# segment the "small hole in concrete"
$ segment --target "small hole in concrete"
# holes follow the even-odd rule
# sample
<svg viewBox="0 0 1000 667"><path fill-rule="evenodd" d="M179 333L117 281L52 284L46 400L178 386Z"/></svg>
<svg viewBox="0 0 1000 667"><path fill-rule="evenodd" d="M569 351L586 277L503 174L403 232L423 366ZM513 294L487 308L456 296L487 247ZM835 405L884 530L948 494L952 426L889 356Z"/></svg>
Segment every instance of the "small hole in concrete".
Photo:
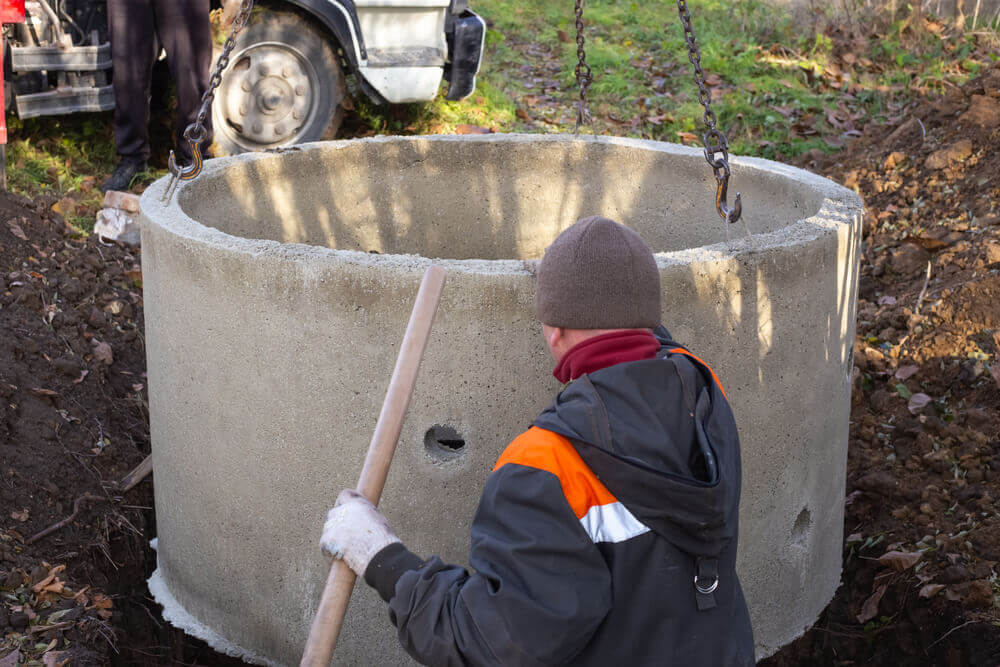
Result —
<svg viewBox="0 0 1000 667"><path fill-rule="evenodd" d="M460 456L464 451L466 443L463 437L457 432L455 428L447 425L434 425L426 431L424 439L425 448L431 456L440 460L449 460Z"/></svg>
<svg viewBox="0 0 1000 667"><path fill-rule="evenodd" d="M793 526L790 537L790 544L804 549L808 547L808 540L812 524L811 514L808 508L803 508L798 515Z"/></svg>

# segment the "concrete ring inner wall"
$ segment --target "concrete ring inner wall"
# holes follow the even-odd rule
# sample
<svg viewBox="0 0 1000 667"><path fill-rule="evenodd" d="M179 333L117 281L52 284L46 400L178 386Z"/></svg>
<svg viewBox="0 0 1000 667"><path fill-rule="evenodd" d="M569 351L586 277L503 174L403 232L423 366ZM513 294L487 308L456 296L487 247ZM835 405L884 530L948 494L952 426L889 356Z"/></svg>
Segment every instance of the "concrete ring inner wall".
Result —
<svg viewBox="0 0 1000 667"><path fill-rule="evenodd" d="M181 185L172 203L164 203L165 179L153 184L142 197L143 263L159 565L149 585L169 620L217 647L260 663L297 663L329 564L316 547L324 515L341 488L355 485L421 275L434 258L450 275L381 506L402 540L417 553L465 564L470 521L485 479L500 453L560 389L532 313L534 262L559 232L582 215L603 214L637 229L656 253L663 282L664 323L676 338L714 365L731 399L741 431L744 473L739 571L751 612L759 658L797 637L817 618L839 584L848 421L862 204L855 193L807 172L764 160L734 157L731 192L743 191L746 225L725 226L714 211L714 180L700 150L656 142L600 137L498 135L371 139L306 145L277 154L251 154L210 161L199 179ZM355 592L335 659L336 664L413 664L401 650L378 595L362 586Z"/></svg>

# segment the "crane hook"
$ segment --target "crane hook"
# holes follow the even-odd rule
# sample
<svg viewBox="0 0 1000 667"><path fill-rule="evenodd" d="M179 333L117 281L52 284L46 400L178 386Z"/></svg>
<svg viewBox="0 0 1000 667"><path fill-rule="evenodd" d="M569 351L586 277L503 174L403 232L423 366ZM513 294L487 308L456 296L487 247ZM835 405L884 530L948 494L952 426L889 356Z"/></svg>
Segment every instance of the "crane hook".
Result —
<svg viewBox="0 0 1000 667"><path fill-rule="evenodd" d="M169 202L179 182L192 180L198 177L202 171L204 162L200 147L206 136L207 132L202 124L196 123L188 127L183 134L190 146L192 155L192 163L183 167L178 164L174 150L170 151L168 162L168 170L173 175L164 195L164 201Z"/></svg>
<svg viewBox="0 0 1000 667"><path fill-rule="evenodd" d="M178 165L174 150L170 151L168 162L168 169L175 179L184 180L193 180L199 176L203 167L203 158L200 149L200 142L190 142L193 159L192 163L182 167Z"/></svg>
<svg viewBox="0 0 1000 667"><path fill-rule="evenodd" d="M735 223L741 218L742 210L741 193L737 193L735 198L733 207L730 208L727 201L728 183L730 174L730 170L727 162L722 161L722 168L714 170L717 181L716 205L718 213L722 219L728 223Z"/></svg>

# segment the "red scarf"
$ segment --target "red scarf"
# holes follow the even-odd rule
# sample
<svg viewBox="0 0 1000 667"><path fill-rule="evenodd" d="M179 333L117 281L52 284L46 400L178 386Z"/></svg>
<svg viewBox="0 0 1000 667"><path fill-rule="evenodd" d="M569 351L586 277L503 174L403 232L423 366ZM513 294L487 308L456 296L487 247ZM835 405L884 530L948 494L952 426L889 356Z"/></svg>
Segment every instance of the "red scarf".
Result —
<svg viewBox="0 0 1000 667"><path fill-rule="evenodd" d="M649 331L637 330L623 330L595 336L577 344L564 355L553 372L556 379L565 384L584 375L620 363L654 358L660 348L660 343Z"/></svg>

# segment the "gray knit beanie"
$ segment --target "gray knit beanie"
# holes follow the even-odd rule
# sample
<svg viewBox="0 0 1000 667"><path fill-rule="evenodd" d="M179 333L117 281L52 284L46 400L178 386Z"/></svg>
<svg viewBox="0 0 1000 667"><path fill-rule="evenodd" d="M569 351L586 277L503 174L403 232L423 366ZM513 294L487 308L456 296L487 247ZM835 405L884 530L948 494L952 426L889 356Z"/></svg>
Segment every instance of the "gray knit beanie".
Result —
<svg viewBox="0 0 1000 667"><path fill-rule="evenodd" d="M535 315L538 320L547 325L578 329L653 328L660 324L661 314L660 276L651 250L636 232L607 218L593 216L579 220L562 232L547 249L538 267L535 303Z"/></svg>

